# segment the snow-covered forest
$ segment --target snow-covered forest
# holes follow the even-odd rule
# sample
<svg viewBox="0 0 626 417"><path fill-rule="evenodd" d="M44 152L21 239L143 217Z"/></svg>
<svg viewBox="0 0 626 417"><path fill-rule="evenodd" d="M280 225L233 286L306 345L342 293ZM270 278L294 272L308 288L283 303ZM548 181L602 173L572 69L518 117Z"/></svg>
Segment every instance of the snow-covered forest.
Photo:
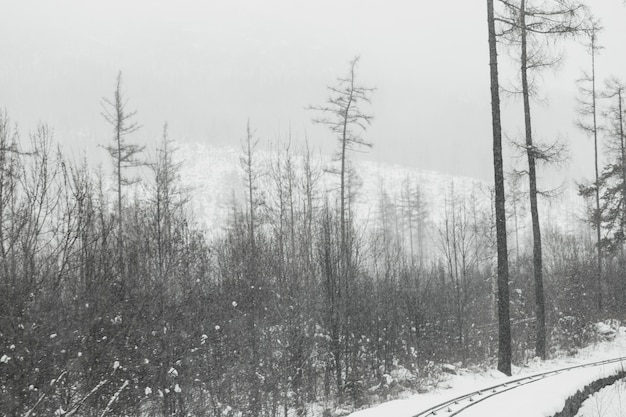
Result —
<svg viewBox="0 0 626 417"><path fill-rule="evenodd" d="M339 416L411 394L431 395L450 374L489 372L501 378L524 366L579 356L595 343L625 336L619 321L626 319L626 145L624 131L624 82L617 76L596 80L596 56L600 53L603 31L592 5L575 0L489 0L483 48L491 47L490 62L484 61L484 79L491 78L493 137L470 139L493 143L493 159L479 162L493 166L495 183L364 161L360 155L379 145L368 130L377 122L372 106L381 92L360 77L364 63L359 56L346 57L343 69L327 82L325 102L301 102L313 127L333 136L334 153L323 156L313 136L292 128L269 139L258 132L251 116L229 150L186 144L170 133L169 122L149 129L160 132L147 147L135 138L145 127L123 71L111 75L106 97L94 97L107 130L98 149L106 158L103 165L63 145L53 125L22 126L12 118L11 107L0 110L0 414L8 416ZM545 109L535 104L542 87L542 71L560 61L563 41L584 50L589 62L576 85L578 117L572 121L594 143L587 155L596 169L587 181L550 191L537 184L537 175L568 157L563 141L545 141L530 122ZM500 98L519 104L522 133L510 133L500 118ZM511 80L498 79L498 64L515 68Z"/></svg>

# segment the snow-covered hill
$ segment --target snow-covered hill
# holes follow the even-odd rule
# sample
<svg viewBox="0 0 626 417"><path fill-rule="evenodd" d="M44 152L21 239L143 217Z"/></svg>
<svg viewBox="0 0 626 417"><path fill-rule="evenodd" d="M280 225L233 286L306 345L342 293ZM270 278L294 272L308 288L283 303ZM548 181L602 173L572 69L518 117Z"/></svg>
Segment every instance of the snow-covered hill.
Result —
<svg viewBox="0 0 626 417"><path fill-rule="evenodd" d="M487 212L491 211L492 185L476 179L465 177L457 177L438 172L368 161L354 161L353 166L360 179L361 185L358 192L355 213L360 224L372 225L377 218L381 196L384 190L391 202L400 205L408 182L412 188L419 187L426 205L427 221L433 229L441 222L453 196L458 199ZM182 177L185 185L192 190L192 204L195 219L211 233L219 231L226 224L232 212L233 203L243 204L244 175L240 163L242 152L240 148L215 147L197 144L179 144L176 158L182 162ZM580 227L580 220L584 215L584 204L572 185L568 185L560 196L550 200L542 199L541 215L543 227L554 227L569 232ZM331 156L317 155L313 164L322 172L319 184L320 191L336 189L337 175L323 171L333 165ZM277 154L259 150L256 154L260 171L268 171ZM526 231L529 218L525 196L520 199L518 210L518 227ZM302 164L302 157L295 155L295 165ZM269 187L269 181L261 181L261 187ZM264 190L268 195L272 190Z"/></svg>

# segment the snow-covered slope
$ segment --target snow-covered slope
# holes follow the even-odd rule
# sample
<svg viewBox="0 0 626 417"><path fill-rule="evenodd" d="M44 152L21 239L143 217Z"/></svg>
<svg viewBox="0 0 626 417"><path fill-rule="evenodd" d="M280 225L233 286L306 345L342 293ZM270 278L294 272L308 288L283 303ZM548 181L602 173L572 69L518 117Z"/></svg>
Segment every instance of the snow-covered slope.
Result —
<svg viewBox="0 0 626 417"><path fill-rule="evenodd" d="M442 173L368 161L355 161L353 165L361 183L358 193L355 211L359 224L373 224L379 211L381 194L384 190L392 203L400 204L407 181L413 187L418 186L426 203L427 221L432 228L437 226L443 218L452 196L487 212L491 211L492 185L469 177L457 177ZM243 152L238 148L214 147L197 144L179 144L176 158L183 162L182 175L185 185L191 188L193 209L196 220L211 233L218 231L225 225L232 211L233 203L243 204L244 174L239 162ZM563 230L572 230L579 226L584 213L583 201L576 194L572 186L566 188L561 196L551 200L544 200L541 212L544 227L555 226ZM268 170L276 156L266 151L258 151L256 155L261 170ZM328 190L336 189L337 176L328 172L323 172L319 187ZM316 155L314 163L321 171L333 166L331 157ZM529 218L523 197L519 211L519 228L527 223ZM295 163L302 165L302 157L295 156ZM261 181L261 188L268 187L269 181ZM272 190L265 190L268 195Z"/></svg>

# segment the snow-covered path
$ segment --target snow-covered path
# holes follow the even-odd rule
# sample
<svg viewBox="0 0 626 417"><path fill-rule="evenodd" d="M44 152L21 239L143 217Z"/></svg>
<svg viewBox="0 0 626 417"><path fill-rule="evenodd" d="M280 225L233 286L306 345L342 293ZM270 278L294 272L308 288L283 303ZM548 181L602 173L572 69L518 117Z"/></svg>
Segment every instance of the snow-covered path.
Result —
<svg viewBox="0 0 626 417"><path fill-rule="evenodd" d="M416 394L405 399L392 401L364 410L353 413L349 417L412 417L433 406L474 391L481 390L500 383L543 372L626 356L626 328L621 327L613 340L597 344L581 351L574 357L559 358L543 362L537 360L522 368L515 368L513 377L508 377L494 370L482 373L464 373L452 376L435 391L424 394ZM592 381L611 375L626 369L626 361L598 366L581 368L545 378L540 381L516 388L477 404L459 414L460 417L481 416L481 417L500 416L548 417L562 409L567 398ZM438 415L445 416L451 413L440 413Z"/></svg>
<svg viewBox="0 0 626 417"><path fill-rule="evenodd" d="M554 374L525 385L520 386L492 397L484 401L479 402L457 414L461 417L508 416L512 417L551 416L562 410L565 404L565 400L593 381L613 375L625 369L626 361L622 360L617 362L569 370L558 374Z"/></svg>

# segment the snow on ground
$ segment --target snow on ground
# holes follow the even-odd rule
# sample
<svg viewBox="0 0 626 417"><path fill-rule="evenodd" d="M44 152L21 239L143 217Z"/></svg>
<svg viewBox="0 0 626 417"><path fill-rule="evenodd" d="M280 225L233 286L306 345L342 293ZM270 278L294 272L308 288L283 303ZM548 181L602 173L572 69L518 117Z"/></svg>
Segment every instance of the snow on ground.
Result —
<svg viewBox="0 0 626 417"><path fill-rule="evenodd" d="M617 362L596 367L580 368L549 377L530 384L524 385L495 396L476 405L460 414L464 417L506 416L515 417L547 417L552 416L563 409L565 400L587 385L598 379L613 375L624 368L626 362Z"/></svg>
<svg viewBox="0 0 626 417"><path fill-rule="evenodd" d="M621 380L610 386L606 387L590 397L583 404L576 417L621 417L626 416L626 380Z"/></svg>
<svg viewBox="0 0 626 417"><path fill-rule="evenodd" d="M494 370L480 373L468 373L460 372L460 375L451 375L432 392L413 395L405 399L387 402L374 407L352 413L349 417L411 417L428 408L456 397L524 376L530 375L586 363L626 356L626 327L621 327L613 339L582 349L576 356L553 359L543 362L536 360L523 367L513 369L513 376L507 377L503 374ZM464 417L477 416L485 417L505 415L509 417L548 417L562 409L567 398L594 380L611 375L626 368L626 361L596 367L579 369L548 377L540 381L516 388L473 406L459 415Z"/></svg>

